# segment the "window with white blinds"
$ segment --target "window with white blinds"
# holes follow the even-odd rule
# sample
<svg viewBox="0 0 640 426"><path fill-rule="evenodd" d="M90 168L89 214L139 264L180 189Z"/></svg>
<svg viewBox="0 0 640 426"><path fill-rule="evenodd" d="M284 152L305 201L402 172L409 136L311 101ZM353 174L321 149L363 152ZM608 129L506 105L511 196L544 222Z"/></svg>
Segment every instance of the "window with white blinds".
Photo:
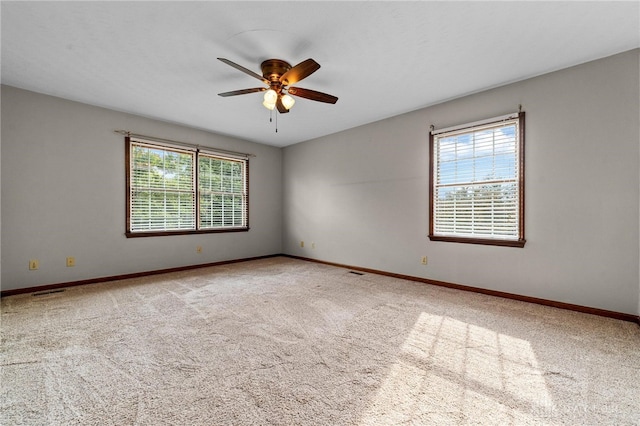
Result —
<svg viewBox="0 0 640 426"><path fill-rule="evenodd" d="M227 227L241 227L246 225L247 195L245 165L245 161L220 158L202 153L199 157L199 177L198 181L200 209L199 218L200 228L205 229Z"/></svg>
<svg viewBox="0 0 640 426"><path fill-rule="evenodd" d="M247 176L248 160L222 157L213 153L201 153L197 150L171 146L126 138L127 150L127 236L143 236L209 232L248 230L248 195Z"/></svg>
<svg viewBox="0 0 640 426"><path fill-rule="evenodd" d="M514 246L524 247L524 139L524 112L432 132L430 136L431 167L430 240Z"/></svg>

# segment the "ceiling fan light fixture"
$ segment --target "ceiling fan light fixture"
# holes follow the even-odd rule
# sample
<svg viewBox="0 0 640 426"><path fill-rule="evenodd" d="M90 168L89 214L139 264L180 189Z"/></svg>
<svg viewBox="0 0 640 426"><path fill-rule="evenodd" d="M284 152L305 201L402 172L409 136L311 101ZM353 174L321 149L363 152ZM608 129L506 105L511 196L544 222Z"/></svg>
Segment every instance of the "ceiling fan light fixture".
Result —
<svg viewBox="0 0 640 426"><path fill-rule="evenodd" d="M271 89L270 89L265 92L264 96L264 100L263 104L267 109L272 110L275 108L278 96L275 90Z"/></svg>
<svg viewBox="0 0 640 426"><path fill-rule="evenodd" d="M269 103L266 101L264 101L263 104L264 107L270 110L273 110L275 108L276 104L274 103Z"/></svg>
<svg viewBox="0 0 640 426"><path fill-rule="evenodd" d="M286 93L283 97L282 95L282 103L284 107L288 110L293 106L295 102L294 98L287 94Z"/></svg>
<svg viewBox="0 0 640 426"><path fill-rule="evenodd" d="M276 105L275 104L277 100L277 93L274 89L270 89L265 92L264 97L264 101L267 103Z"/></svg>

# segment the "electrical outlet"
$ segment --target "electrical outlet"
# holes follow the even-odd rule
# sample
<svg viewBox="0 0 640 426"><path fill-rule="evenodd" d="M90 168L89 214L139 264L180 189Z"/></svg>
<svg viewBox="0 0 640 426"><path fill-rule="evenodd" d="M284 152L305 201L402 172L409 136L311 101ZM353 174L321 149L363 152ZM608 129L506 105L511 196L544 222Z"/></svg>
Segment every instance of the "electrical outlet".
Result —
<svg viewBox="0 0 640 426"><path fill-rule="evenodd" d="M312 242L311 244L311 248L314 249L315 249L315 242Z"/></svg>
<svg viewBox="0 0 640 426"><path fill-rule="evenodd" d="M75 265L75 258L73 257L67 257L66 260L66 266L69 267L74 267Z"/></svg>
<svg viewBox="0 0 640 426"><path fill-rule="evenodd" d="M29 270L37 270L39 267L39 261L36 259L32 259L30 260L29 261Z"/></svg>
<svg viewBox="0 0 640 426"><path fill-rule="evenodd" d="M202 248L201 246L197 246L196 248L196 252L198 253L202 253Z"/></svg>
<svg viewBox="0 0 640 426"><path fill-rule="evenodd" d="M303 248L304 248L304 241L300 241L300 247Z"/></svg>
<svg viewBox="0 0 640 426"><path fill-rule="evenodd" d="M423 256L421 259L421 263L424 265L427 265L428 263L428 261L427 256Z"/></svg>

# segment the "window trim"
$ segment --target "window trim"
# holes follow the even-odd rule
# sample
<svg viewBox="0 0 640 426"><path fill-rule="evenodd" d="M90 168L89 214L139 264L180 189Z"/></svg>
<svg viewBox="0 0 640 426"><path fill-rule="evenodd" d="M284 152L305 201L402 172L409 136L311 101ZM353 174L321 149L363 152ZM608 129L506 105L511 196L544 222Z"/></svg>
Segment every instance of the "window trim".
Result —
<svg viewBox="0 0 640 426"><path fill-rule="evenodd" d="M133 142L131 136L125 136L125 183L126 187L125 192L125 236L129 238L152 237L176 235L207 234L214 233L247 232L250 230L249 221L249 157L237 158L223 151L218 153L215 149L209 148L202 149L202 154L208 156L212 156L224 159L236 161L243 161L244 165L246 200L245 212L246 216L245 221L246 225L237 227L231 227L209 228L200 229L200 219L199 215L200 211L198 170L200 149L195 147L190 150L194 152L194 177L195 229L183 230L149 231L131 231L131 143L138 142L155 146L159 148L189 150L183 146L174 146L169 143L161 142L135 137Z"/></svg>
<svg viewBox="0 0 640 426"><path fill-rule="evenodd" d="M520 111L517 113L481 121L429 132L429 177L430 181L429 188L429 232L428 236L431 241L436 241L473 244L514 247L523 248L526 242L525 235L525 111ZM435 164L437 160L434 156L434 149L435 135L447 132L459 131L467 129L471 130L475 127L482 125L488 125L501 122L509 117L518 119L518 135L519 139L518 154L518 186L519 194L518 207L519 211L518 220L518 239L505 239L479 238L456 236L447 236L434 234L434 214L435 204L434 200L436 179L434 175L435 169Z"/></svg>

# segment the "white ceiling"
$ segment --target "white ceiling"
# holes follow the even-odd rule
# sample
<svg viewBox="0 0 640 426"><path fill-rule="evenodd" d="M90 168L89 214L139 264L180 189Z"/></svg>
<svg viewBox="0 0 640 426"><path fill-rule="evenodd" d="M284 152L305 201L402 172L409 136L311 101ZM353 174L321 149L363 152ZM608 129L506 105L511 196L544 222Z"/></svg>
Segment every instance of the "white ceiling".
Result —
<svg viewBox="0 0 640 426"><path fill-rule="evenodd" d="M269 2L218 1L196 2L1 2L1 78L3 84L276 146L285 146L372 122L465 95L640 47L640 2L616 2L518 2ZM222 98L217 93L260 86L261 82L217 60L221 56L261 74L259 64L267 58L282 58L293 65L313 57L322 68L297 85L340 97L335 106L299 98L289 114L278 115L278 133L263 105L261 93Z"/></svg>

